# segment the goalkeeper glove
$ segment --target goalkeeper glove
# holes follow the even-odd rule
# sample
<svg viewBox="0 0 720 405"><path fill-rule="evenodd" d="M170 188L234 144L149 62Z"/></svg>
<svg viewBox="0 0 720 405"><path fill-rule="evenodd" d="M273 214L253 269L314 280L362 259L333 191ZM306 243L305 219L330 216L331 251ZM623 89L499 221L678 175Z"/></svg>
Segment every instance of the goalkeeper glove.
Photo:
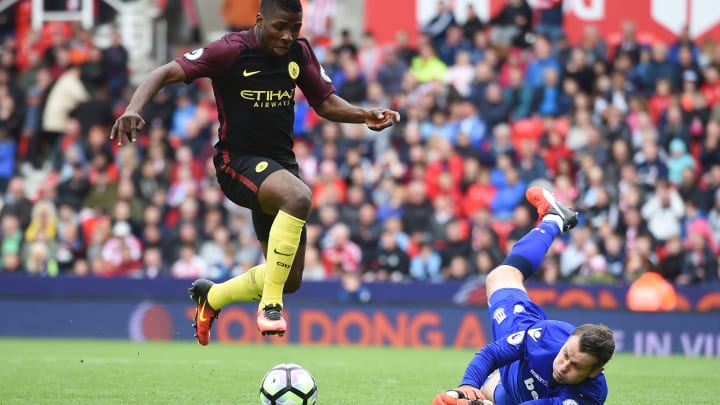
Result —
<svg viewBox="0 0 720 405"><path fill-rule="evenodd" d="M486 400L482 392L478 389L471 386L462 386L451 390L442 392L436 396L431 405L492 405L492 402Z"/></svg>

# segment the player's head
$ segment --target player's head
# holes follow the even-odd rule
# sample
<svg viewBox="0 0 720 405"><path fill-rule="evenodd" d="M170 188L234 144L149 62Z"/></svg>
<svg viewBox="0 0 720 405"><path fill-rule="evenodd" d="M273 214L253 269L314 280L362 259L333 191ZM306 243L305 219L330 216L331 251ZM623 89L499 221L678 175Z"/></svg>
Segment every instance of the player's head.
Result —
<svg viewBox="0 0 720 405"><path fill-rule="evenodd" d="M600 374L604 366L611 358L615 350L615 343L612 330L603 325L591 324L585 324L576 328L563 346L553 362L553 379L557 382L563 384L576 384Z"/></svg>
<svg viewBox="0 0 720 405"><path fill-rule="evenodd" d="M285 55L292 44L298 37L302 26L302 6L300 0L262 0L259 12L256 17L256 32L257 40L260 46L273 55L278 56Z"/></svg>

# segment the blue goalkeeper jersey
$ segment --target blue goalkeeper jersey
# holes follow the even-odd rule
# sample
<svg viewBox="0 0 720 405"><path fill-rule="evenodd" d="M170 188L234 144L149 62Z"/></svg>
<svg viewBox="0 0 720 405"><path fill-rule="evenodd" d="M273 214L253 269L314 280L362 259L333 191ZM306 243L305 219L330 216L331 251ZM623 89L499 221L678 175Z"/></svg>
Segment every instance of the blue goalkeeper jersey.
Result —
<svg viewBox="0 0 720 405"><path fill-rule="evenodd" d="M480 388L492 371L499 369L502 381L495 392L495 405L596 405L605 403L608 391L604 374L586 380L579 384L567 385L555 383L552 378L553 370L553 361L575 329L574 325L561 321L549 320L541 307L531 301L524 291L508 289L498 291L491 297L489 311L493 321L493 335L496 340L477 353L466 369L461 384Z"/></svg>
<svg viewBox="0 0 720 405"><path fill-rule="evenodd" d="M537 323L525 332L519 332L506 338L505 342L510 346L509 351L516 351L520 358L500 368L502 385L506 392L508 400L514 400L503 405L521 404L526 405L569 405L600 404L604 403L608 392L604 374L589 379L580 384L568 385L555 384L552 379L553 361L575 328L575 326L561 321L546 320ZM510 342L514 339L521 341L514 345Z"/></svg>

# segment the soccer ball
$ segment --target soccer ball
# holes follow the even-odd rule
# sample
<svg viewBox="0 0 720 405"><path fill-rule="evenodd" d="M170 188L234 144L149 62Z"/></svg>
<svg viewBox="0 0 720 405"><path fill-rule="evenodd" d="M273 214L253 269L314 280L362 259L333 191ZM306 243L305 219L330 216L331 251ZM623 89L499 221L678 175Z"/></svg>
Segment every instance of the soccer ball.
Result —
<svg viewBox="0 0 720 405"><path fill-rule="evenodd" d="M266 405L315 405L317 397L317 385L312 375L305 368L296 364L288 363L278 365L269 370L263 379L260 388L260 394L261 404Z"/></svg>

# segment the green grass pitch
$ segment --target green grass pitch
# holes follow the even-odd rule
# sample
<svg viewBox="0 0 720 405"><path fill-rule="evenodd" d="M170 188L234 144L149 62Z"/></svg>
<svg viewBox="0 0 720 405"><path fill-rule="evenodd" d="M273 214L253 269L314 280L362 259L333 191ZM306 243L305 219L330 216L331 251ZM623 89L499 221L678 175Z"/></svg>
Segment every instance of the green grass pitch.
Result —
<svg viewBox="0 0 720 405"><path fill-rule="evenodd" d="M372 404L429 405L436 393L456 384L473 352L465 350L253 345L212 345L205 347L183 342L155 343L133 343L124 341L0 339L0 404L259 404L258 389L262 375L277 363L296 362L310 369L319 384L319 405L367 405ZM623 354L615 357L605 370L611 390L607 405L680 404L720 404L720 360L703 358L659 357L637 357Z"/></svg>

